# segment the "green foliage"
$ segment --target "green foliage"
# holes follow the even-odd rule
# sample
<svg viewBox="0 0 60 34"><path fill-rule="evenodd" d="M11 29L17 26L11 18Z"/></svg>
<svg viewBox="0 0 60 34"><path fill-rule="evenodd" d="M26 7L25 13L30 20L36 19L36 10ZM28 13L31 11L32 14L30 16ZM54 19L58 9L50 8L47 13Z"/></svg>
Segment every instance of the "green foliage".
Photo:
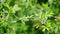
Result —
<svg viewBox="0 0 60 34"><path fill-rule="evenodd" d="M60 9L59 11L60 7L60 0L48 0L48 2L44 1L45 0L40 0L40 3L38 2L39 0L0 0L0 34L5 34L3 33L10 34L60 34ZM45 4L45 2L46 2L46 3Z"/></svg>

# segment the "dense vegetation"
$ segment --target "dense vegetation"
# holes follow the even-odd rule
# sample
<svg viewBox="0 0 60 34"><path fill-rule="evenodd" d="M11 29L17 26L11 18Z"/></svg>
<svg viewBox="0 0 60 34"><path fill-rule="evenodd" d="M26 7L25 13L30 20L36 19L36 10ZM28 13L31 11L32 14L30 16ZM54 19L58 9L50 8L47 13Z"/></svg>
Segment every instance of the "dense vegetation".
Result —
<svg viewBox="0 0 60 34"><path fill-rule="evenodd" d="M10 34L60 34L60 9L59 11L60 7L60 0L0 0L0 34L5 34L3 33Z"/></svg>

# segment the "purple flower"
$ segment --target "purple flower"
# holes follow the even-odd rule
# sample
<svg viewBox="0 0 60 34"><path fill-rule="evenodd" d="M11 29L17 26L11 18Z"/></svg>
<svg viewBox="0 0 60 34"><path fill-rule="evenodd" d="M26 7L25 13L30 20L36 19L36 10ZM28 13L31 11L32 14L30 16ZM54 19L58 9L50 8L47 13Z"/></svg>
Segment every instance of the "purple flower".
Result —
<svg viewBox="0 0 60 34"><path fill-rule="evenodd" d="M46 20L41 21L42 24L45 24L46 22Z"/></svg>

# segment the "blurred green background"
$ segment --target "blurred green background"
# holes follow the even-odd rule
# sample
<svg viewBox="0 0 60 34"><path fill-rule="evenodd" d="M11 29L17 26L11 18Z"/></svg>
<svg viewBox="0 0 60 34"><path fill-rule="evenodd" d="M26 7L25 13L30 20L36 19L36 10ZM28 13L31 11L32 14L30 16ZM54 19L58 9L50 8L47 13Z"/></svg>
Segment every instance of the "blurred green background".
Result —
<svg viewBox="0 0 60 34"><path fill-rule="evenodd" d="M0 34L5 34L3 33L10 34L60 34L60 0L0 0Z"/></svg>

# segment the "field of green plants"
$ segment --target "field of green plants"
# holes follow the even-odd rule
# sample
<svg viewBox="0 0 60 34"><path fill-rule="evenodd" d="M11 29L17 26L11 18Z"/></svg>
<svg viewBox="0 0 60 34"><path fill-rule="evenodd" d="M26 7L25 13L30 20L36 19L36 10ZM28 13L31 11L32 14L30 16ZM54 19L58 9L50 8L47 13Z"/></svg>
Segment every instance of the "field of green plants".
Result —
<svg viewBox="0 0 60 34"><path fill-rule="evenodd" d="M60 0L0 0L0 34L60 34Z"/></svg>

